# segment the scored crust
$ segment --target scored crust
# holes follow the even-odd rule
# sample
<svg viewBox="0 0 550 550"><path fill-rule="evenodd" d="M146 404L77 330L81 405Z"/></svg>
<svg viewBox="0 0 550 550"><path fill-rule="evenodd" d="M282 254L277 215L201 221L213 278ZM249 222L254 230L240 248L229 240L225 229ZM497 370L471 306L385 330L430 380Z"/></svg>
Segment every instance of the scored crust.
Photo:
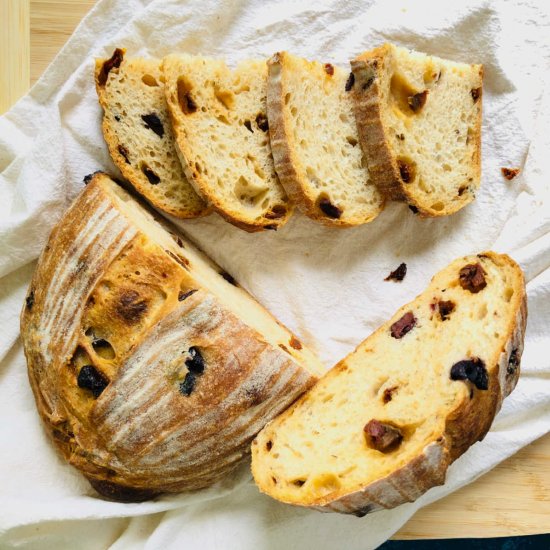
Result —
<svg viewBox="0 0 550 550"><path fill-rule="evenodd" d="M237 466L248 455L251 439L260 428L313 384L322 368L312 353L245 292L230 276L196 250L192 244L162 224L105 175L98 172L55 227L37 265L21 316L21 329L29 377L39 412L50 436L65 459L84 473L96 489L106 497L126 501L148 499L160 493L187 491L211 485Z"/></svg>
<svg viewBox="0 0 550 550"><path fill-rule="evenodd" d="M324 117L336 117L336 127L328 128L332 135L327 135L326 130L314 122L312 128L299 127L291 112L295 107L291 105L294 100L290 81L298 81L304 95L309 94L304 88L309 80L319 87L319 97L308 96L306 101L313 102L330 99L338 89L333 86L341 85L341 92L346 94L345 85L347 74L342 80L342 70L332 65L306 61L282 51L272 56L268 63L267 108L271 146L277 174L291 200L310 218L332 227L349 227L370 222L380 213L385 203L376 191L371 201L367 204L367 186L370 182L368 169L363 166L358 170L354 165L354 161L361 165L361 159L355 159L353 147L357 145L355 122L349 136L342 137L337 131L345 127L338 114L346 120L348 113L345 107L339 103L329 105ZM300 152L297 141L301 138L312 139L309 130L317 133L312 137L334 147L338 152L329 154L324 151L322 162L332 165L345 163L350 173L340 181L338 188L319 179L315 172L308 176L307 160ZM347 194L351 195L348 200L332 204L335 199L332 194ZM324 196L328 208L326 213L320 208L319 199ZM364 196L359 196L360 204L352 195L364 187ZM308 113L299 113L295 116L305 116L307 121ZM346 156L344 160L342 148L346 148ZM325 126L330 124L325 120Z"/></svg>
<svg viewBox="0 0 550 550"><path fill-rule="evenodd" d="M360 142L367 157L369 169L375 183L388 199L406 202L421 217L434 217L445 216L456 212L471 202L480 183L481 171L481 152L482 92L483 66L458 64L434 57L426 57L418 61L422 55L415 52L408 53L416 63L424 64L426 73L433 67L438 67L439 76L431 75L423 79L422 86L416 85L411 88L412 99L416 92L420 98L424 88L430 101L430 86L436 87L443 70L455 71L474 81L472 91L478 94L473 100L476 111L474 124L462 136L446 135L447 145L457 139L463 139L470 154L459 190L451 189L434 203L404 180L399 164L391 113L397 112L402 119L404 111L389 103L394 100L393 77L408 71L409 76L415 69L401 66L397 57L407 50L386 44L360 55L350 63L355 83L352 90ZM425 181L422 185L430 188L434 172L421 174ZM462 109L466 112L470 108L467 97ZM408 139L407 131L399 134L403 140ZM410 128L412 119L405 121L405 128ZM421 116L423 104L419 104L419 112ZM432 137L425 137L424 141L430 141ZM400 84L398 77L395 81Z"/></svg>
<svg viewBox="0 0 550 550"><path fill-rule="evenodd" d="M246 231L277 230L287 222L293 211L293 204L288 198L274 170L271 148L267 134L266 102L265 91L267 72L265 61L251 60L243 62L232 72L223 61L187 55L170 55L163 58L162 69L166 83L165 88L166 98L176 140L177 150L183 169L189 180L219 214L232 224Z"/></svg>
<svg viewBox="0 0 550 550"><path fill-rule="evenodd" d="M364 515L369 512L414 501L431 487L443 484L447 467L477 441L484 438L503 400L517 384L527 316L526 294L521 270L508 256L487 252L458 260L434 278L428 290L413 302L403 307L386 323L321 379L317 385L259 433L252 445L252 469L255 480L261 491L286 503L327 511ZM505 293L505 298L510 300L510 313L503 317L502 326L504 334L495 335L495 342L480 350L479 344L472 343L471 354L483 353L486 363L487 385L477 388L456 378L449 380L449 366L444 360L443 372L434 371L433 380L452 393L441 394L445 407L436 413L445 420L441 428L435 427L418 441L427 441L414 457L410 454L417 447L405 447L401 458L401 444L387 455L378 452L373 456L355 444L356 431L346 415L346 425L337 422L339 415L330 408L332 401L344 400L345 382L352 368L365 368L360 391L362 398L375 401L370 404L356 406L369 408L368 412L360 412L358 416L380 414L385 422L392 424L392 418L403 427L404 446L414 436L424 413L417 415L409 408L395 408L384 414L387 403L399 407L400 391L405 392L401 399L411 399L424 409L419 385L411 387L405 374L410 366L402 366L400 388L393 385L396 379L389 365L384 369L384 357L369 356L373 351L386 349L383 343L387 331L410 310L418 316L418 330L430 326L425 314L420 315L425 302L433 303L433 296L449 297L452 272L473 261L506 273ZM308 464L331 463L324 453L356 457L347 453L348 436L352 437L353 449L362 449L352 463L358 475L348 485L336 479L333 474L348 465L349 459L334 463L333 469L302 467L302 458L296 458L303 454ZM326 439L328 432L319 408L321 401L328 415L339 426L338 437L344 437L340 446ZM494 297L487 296L472 309L473 315L493 315ZM307 450L318 437L323 454ZM375 473L368 483L361 482L374 468L383 473L377 478ZM341 405L339 409L355 407L357 396L352 395L352 404ZM315 484L319 481L329 480L330 490ZM409 336L409 346L418 346L413 336ZM447 294L441 294L440 281L447 289ZM403 353L412 366L408 348ZM372 404L382 396L384 405ZM431 385L431 400L438 399ZM299 431L295 426L301 422L305 425ZM384 463L397 464L393 470ZM369 394L371 385L376 388L374 394ZM337 380L344 385L338 392ZM426 380L418 380L415 384L425 384ZM491 305L486 309L486 299Z"/></svg>
<svg viewBox="0 0 550 550"><path fill-rule="evenodd" d="M124 59L124 50L116 50L111 59L95 59L95 84L100 105L103 109L102 130L112 159L126 180L150 203L161 210L182 219L200 217L209 214L209 207L197 194L188 181L179 163L167 112L160 72L160 60L136 58ZM145 120L151 116L156 126L149 126ZM149 180L144 171L145 166L153 181ZM107 71L103 68L114 62L113 67Z"/></svg>

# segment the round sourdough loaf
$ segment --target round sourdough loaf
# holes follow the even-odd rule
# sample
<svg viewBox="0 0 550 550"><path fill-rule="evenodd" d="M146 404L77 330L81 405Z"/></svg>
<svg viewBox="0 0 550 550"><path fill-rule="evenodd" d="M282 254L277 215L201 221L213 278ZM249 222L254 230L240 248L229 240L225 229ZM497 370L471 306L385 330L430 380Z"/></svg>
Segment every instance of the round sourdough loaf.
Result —
<svg viewBox="0 0 550 550"><path fill-rule="evenodd" d="M82 471L101 495L123 501L143 501L160 493L197 489L210 485L232 470L249 452L250 441L260 429L314 383L322 368L314 356L229 276L182 237L172 233L111 179L100 173L93 176L87 186L53 230L37 266L22 312L21 330L32 390L48 432L65 459Z"/></svg>

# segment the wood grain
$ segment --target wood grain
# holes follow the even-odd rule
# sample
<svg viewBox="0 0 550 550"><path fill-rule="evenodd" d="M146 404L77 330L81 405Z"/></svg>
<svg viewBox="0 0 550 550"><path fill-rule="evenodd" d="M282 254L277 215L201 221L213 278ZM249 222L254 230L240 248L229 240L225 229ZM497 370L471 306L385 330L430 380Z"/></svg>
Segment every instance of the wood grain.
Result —
<svg viewBox="0 0 550 550"><path fill-rule="evenodd" d="M394 538L411 539L502 536L550 532L550 433L521 451L472 484L421 510L396 534ZM94 0L30 0L30 76L33 84L68 38L81 19L94 4ZM1 106L7 105L26 89L29 83L28 72L28 44L24 45L24 38L29 36L28 31L19 27L28 15L25 11L28 0L0 0L3 8L9 4L12 11L0 10L0 38L3 72L6 36L10 36L13 41L8 44L11 61L10 73L15 80L9 84L2 71L0 82ZM14 11L17 7L18 16L14 18ZM21 30L21 34L17 36L17 29Z"/></svg>
<svg viewBox="0 0 550 550"><path fill-rule="evenodd" d="M0 0L0 82L2 86L2 92L0 96L0 114L2 114L26 92L29 86L29 61L30 57L29 42L29 0Z"/></svg>

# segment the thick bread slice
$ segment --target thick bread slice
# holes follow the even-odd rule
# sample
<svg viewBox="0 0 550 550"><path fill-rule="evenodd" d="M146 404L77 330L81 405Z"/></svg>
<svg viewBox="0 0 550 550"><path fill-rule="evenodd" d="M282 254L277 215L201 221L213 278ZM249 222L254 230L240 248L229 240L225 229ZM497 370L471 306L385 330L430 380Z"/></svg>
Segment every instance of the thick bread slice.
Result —
<svg viewBox="0 0 550 550"><path fill-rule="evenodd" d="M524 281L521 270L508 256L489 252L456 260L434 277L426 291L409 304L402 307L393 317L325 375L308 393L261 431L252 445L252 471L260 490L284 502L318 509L359 515L413 501L430 488L444 482L447 467L473 444L485 436L503 400L512 390L517 382L527 314Z"/></svg>
<svg viewBox="0 0 550 550"><path fill-rule="evenodd" d="M361 145L366 154L371 177L388 198L407 202L415 212L424 217L444 216L458 211L473 200L480 183L481 165L481 114L483 66L460 64L387 44L359 56L351 62L355 110Z"/></svg>
<svg viewBox="0 0 550 550"><path fill-rule="evenodd" d="M95 66L95 80L99 101L104 111L102 129L111 157L124 176L141 195L157 208L179 218L194 218L208 213L207 205L197 194L186 178L180 164L175 147L175 143L165 101L163 80L160 71L160 60L136 58L124 59L124 50L117 50L109 60L97 59Z"/></svg>
<svg viewBox="0 0 550 550"><path fill-rule="evenodd" d="M223 61L187 55L170 55L163 60L163 72L166 82L166 96L182 164L188 178L217 211L231 223L248 231L279 228L288 220L292 208L275 172L269 139L266 112L266 87L267 69L265 61L244 61L232 72Z"/></svg>
<svg viewBox="0 0 550 550"><path fill-rule="evenodd" d="M66 460L83 472L100 494L119 500L143 500L159 493L197 489L214 483L248 455L251 440L263 425L289 405L316 380L322 369L316 357L233 280L185 239L161 223L104 174L96 174L55 228L40 258L22 312L21 329L31 385L47 431Z"/></svg>
<svg viewBox="0 0 550 550"><path fill-rule="evenodd" d="M383 197L371 180L359 143L351 95L345 88L349 73L334 65L308 61L285 52L278 52L268 62L267 112L270 125L270 139L276 171L291 200L308 216L330 226L354 226L372 221L383 208Z"/></svg>

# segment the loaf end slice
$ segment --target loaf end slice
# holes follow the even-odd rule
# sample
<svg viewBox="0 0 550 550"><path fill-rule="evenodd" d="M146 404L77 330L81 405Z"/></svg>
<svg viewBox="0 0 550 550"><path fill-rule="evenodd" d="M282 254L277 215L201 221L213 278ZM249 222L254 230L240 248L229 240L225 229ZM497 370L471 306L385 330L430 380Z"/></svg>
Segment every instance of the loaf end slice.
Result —
<svg viewBox="0 0 550 550"><path fill-rule="evenodd" d="M481 173L482 66L458 63L387 44L360 55L351 62L352 91L361 145L366 155L371 176L387 198L407 202L421 217L434 217L448 215L458 211L472 201L479 186Z"/></svg>
<svg viewBox="0 0 550 550"><path fill-rule="evenodd" d="M163 59L163 72L166 83L166 97L182 165L187 177L218 213L231 223L250 232L268 229L275 230L285 224L292 212L292 207L275 172L269 139L266 102L267 69L265 61L251 60L242 63L233 71L222 61L188 55L170 55Z"/></svg>
<svg viewBox="0 0 550 550"><path fill-rule="evenodd" d="M102 128L112 159L123 175L138 193L158 209L180 218L194 218L208 214L207 204L198 195L185 176L178 159L164 94L164 85L160 69L160 60L137 58L128 59L124 57L125 50L117 49L110 59L97 59L95 66L95 82L99 100L104 112Z"/></svg>
<svg viewBox="0 0 550 550"><path fill-rule="evenodd" d="M279 52L268 61L267 109L271 144L276 171L289 196L306 215L327 225L345 227L371 222L383 210L384 201L382 195L371 179L359 142L351 95L347 89L348 72L329 63L311 62L285 52Z"/></svg>
<svg viewBox="0 0 550 550"><path fill-rule="evenodd" d="M503 400L515 387L518 378L527 313L523 272L508 256L488 252L458 259L436 275L425 292L397 311L394 316L334 367L304 396L260 432L252 446L252 472L260 490L283 502L317 509L359 515L413 501L433 486L444 483L447 467L471 446L485 436Z"/></svg>

